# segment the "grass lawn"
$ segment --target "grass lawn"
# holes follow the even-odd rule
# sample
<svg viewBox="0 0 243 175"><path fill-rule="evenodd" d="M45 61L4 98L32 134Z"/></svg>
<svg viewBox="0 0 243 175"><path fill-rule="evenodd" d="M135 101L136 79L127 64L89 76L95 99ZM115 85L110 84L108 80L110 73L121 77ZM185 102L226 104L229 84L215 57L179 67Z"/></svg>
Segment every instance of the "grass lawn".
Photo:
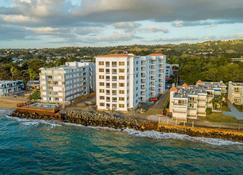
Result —
<svg viewBox="0 0 243 175"><path fill-rule="evenodd" d="M162 108L160 109L150 109L143 114L145 115L152 115L163 114L163 112Z"/></svg>
<svg viewBox="0 0 243 175"><path fill-rule="evenodd" d="M239 106L240 105L233 105L241 112L243 112L243 105Z"/></svg>
<svg viewBox="0 0 243 175"><path fill-rule="evenodd" d="M229 123L242 123L243 125L243 120L238 120L235 118L231 116L227 116L222 113L224 112L219 112L221 113L212 113L203 118L200 119L212 122L216 122Z"/></svg>

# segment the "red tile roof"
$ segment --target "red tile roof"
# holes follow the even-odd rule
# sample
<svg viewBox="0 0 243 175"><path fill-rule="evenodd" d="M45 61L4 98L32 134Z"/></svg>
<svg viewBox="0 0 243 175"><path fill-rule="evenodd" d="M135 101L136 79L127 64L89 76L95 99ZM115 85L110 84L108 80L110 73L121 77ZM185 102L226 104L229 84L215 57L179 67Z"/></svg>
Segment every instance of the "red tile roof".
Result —
<svg viewBox="0 0 243 175"><path fill-rule="evenodd" d="M163 54L161 53L153 53L148 56L163 56Z"/></svg>
<svg viewBox="0 0 243 175"><path fill-rule="evenodd" d="M189 87L187 83L184 83L182 86L182 87L187 88Z"/></svg>
<svg viewBox="0 0 243 175"><path fill-rule="evenodd" d="M109 54L105 55L99 55L96 57L109 57L107 58L116 57L127 57L131 54Z"/></svg>
<svg viewBox="0 0 243 175"><path fill-rule="evenodd" d="M170 88L170 92L177 92L179 90L177 88L173 86L173 87Z"/></svg>

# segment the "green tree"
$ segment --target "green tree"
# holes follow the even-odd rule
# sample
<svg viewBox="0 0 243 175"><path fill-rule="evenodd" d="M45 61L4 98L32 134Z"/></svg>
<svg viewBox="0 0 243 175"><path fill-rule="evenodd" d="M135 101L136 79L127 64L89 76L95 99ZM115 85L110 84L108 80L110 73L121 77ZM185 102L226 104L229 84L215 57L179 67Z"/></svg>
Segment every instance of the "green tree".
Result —
<svg viewBox="0 0 243 175"><path fill-rule="evenodd" d="M30 100L37 100L41 98L40 95L40 91L38 90L34 90L29 97Z"/></svg>

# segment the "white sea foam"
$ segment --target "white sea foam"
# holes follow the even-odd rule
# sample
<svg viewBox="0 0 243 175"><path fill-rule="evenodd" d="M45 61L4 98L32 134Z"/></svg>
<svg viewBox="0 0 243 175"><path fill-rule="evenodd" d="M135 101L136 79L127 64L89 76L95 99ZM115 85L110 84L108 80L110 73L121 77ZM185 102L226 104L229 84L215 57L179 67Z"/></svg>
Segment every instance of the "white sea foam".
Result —
<svg viewBox="0 0 243 175"><path fill-rule="evenodd" d="M62 124L57 122L58 121L54 121L40 120L28 119L24 119L16 117L12 117L8 115L5 115L5 117L15 120L26 126L39 126L41 124L48 125L52 126L50 127L53 128L58 126L62 126Z"/></svg>
<svg viewBox="0 0 243 175"><path fill-rule="evenodd" d="M0 109L0 115L7 115L12 114L10 113L14 111L10 109Z"/></svg>
<svg viewBox="0 0 243 175"><path fill-rule="evenodd" d="M239 142L237 142L221 139L214 138L198 137L193 137L185 134L171 133L163 133L156 131L140 131L132 129L124 129L122 131L132 136L149 138L156 139L161 139L161 140L165 139L184 140L192 142L198 142L219 146L238 145L243 145L243 143ZM38 120L28 119L23 119L6 115L5 116L5 117L16 120L24 125L29 126L38 126L41 124L50 125L52 129L53 128L59 126L67 126L82 127L86 127L86 126L79 124L70 123L66 123L55 121ZM117 129L106 127L100 127L88 126L88 128L106 130L120 132L121 130L122 129Z"/></svg>
<svg viewBox="0 0 243 175"><path fill-rule="evenodd" d="M69 123L63 123L63 125L69 126L80 127L84 127L94 129L108 130L111 131L122 131L120 129L110 128L112 127L107 127L93 126L85 126L81 124Z"/></svg>
<svg viewBox="0 0 243 175"><path fill-rule="evenodd" d="M170 139L181 140L185 140L193 142L199 142L214 145L220 146L237 145L243 145L243 143L230 141L228 140L213 138L198 137L194 137L187 135L183 134L171 133L163 133L155 131L144 131L144 132L131 129L125 129L124 132L128 133L128 134L133 136L150 138L157 139Z"/></svg>

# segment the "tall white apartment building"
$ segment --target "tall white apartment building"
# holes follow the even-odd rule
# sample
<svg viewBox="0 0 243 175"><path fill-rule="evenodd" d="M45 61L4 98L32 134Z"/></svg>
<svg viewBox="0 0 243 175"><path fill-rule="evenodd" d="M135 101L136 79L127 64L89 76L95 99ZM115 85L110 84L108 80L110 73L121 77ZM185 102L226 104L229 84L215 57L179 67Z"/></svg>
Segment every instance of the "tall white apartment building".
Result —
<svg viewBox="0 0 243 175"><path fill-rule="evenodd" d="M150 54L152 55L142 57L141 56L139 60L141 63L140 71L141 77L141 102L145 102L149 100L150 98L155 97L165 92L165 84L166 64L166 56L161 54Z"/></svg>
<svg viewBox="0 0 243 175"><path fill-rule="evenodd" d="M64 104L69 104L76 98L80 96L89 94L90 92L95 91L95 63L69 62L67 62L64 66L49 68L41 68L40 79L40 86L41 98L43 102L50 102Z"/></svg>
<svg viewBox="0 0 243 175"><path fill-rule="evenodd" d="M159 94L164 92L165 86L165 72L166 58L164 55L154 54L147 56L142 57L131 54L113 54L109 55L105 55L96 57L96 88L96 96L97 108L100 110L109 110L126 111L130 109L136 108L140 102L144 102L148 101L152 97L157 97Z"/></svg>
<svg viewBox="0 0 243 175"><path fill-rule="evenodd" d="M243 83L239 83L231 82L230 80L228 87L228 99L232 104L239 105L243 105Z"/></svg>

